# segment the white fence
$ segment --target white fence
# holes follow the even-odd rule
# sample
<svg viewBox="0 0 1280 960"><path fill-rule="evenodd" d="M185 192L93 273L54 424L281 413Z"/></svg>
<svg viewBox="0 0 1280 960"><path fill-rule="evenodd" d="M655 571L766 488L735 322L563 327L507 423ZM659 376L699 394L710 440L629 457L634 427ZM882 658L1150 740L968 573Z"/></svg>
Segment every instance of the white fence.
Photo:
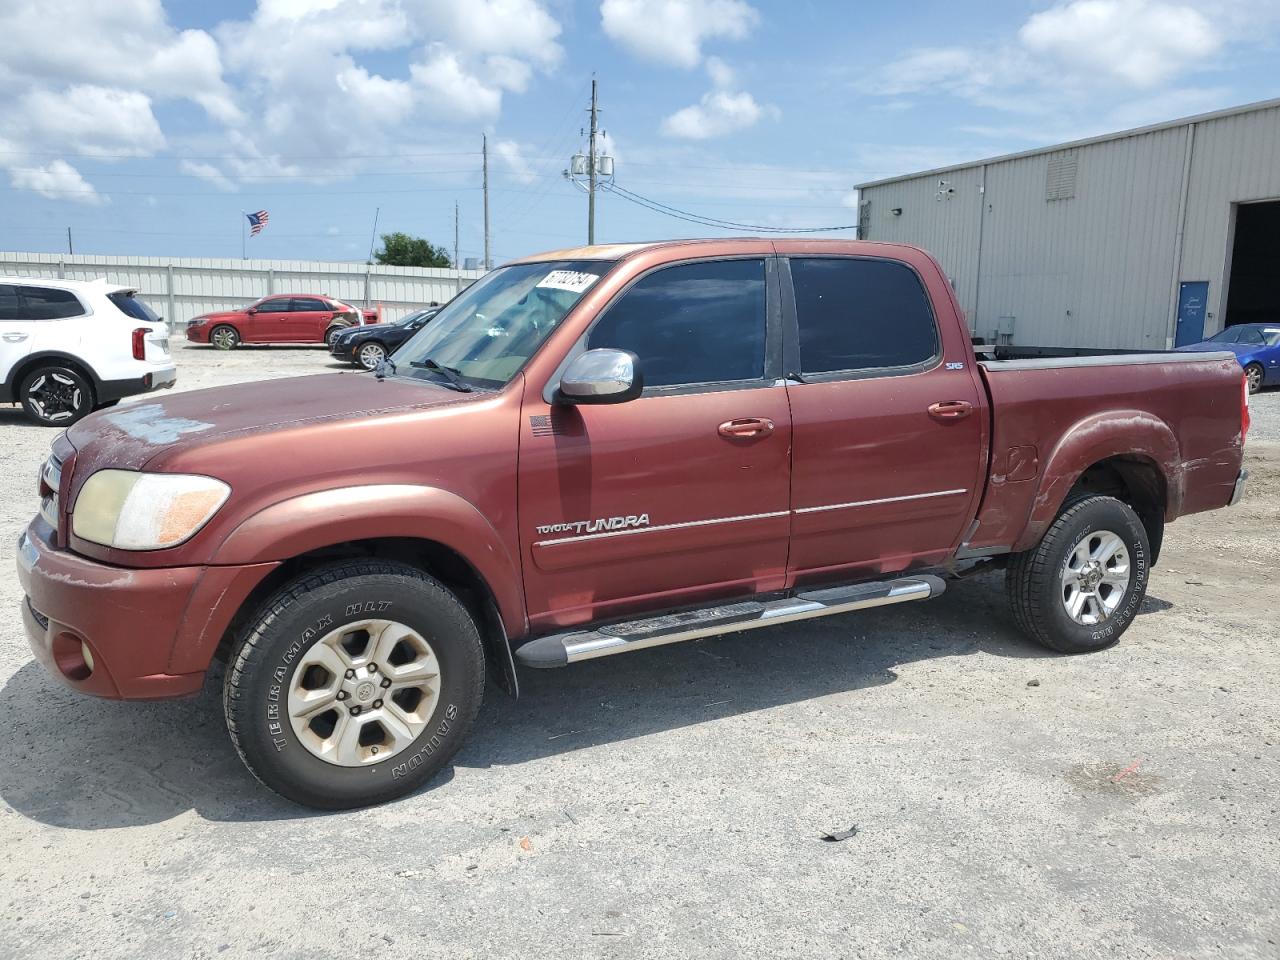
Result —
<svg viewBox="0 0 1280 960"><path fill-rule="evenodd" d="M143 298L175 328L195 316L212 311L240 307L268 294L295 292L328 295L356 306L382 306L385 319L394 319L433 301L442 303L482 275L484 271L403 267L315 261L210 259L0 252L0 275L8 275L90 280L102 277L137 289Z"/></svg>

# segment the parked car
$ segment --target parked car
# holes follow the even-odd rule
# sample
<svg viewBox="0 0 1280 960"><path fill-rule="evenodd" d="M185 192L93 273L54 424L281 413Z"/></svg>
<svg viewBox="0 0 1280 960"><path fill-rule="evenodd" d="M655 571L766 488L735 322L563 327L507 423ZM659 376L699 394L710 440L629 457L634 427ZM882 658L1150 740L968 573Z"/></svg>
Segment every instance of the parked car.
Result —
<svg viewBox="0 0 1280 960"><path fill-rule="evenodd" d="M1013 620L1031 640L1067 654L1102 650L1118 640L1140 610L1168 521L1237 502L1249 401L1239 366L1230 352L977 362L951 286L935 260L911 246L846 241L732 239L592 247L531 257L494 270L457 296L374 378L334 374L252 383L167 397L142 416L96 415L58 437L41 476L41 509L18 543L25 626L36 657L55 678L86 695L147 700L198 693L214 656L227 661L222 701L234 746L263 784L300 803L333 809L382 802L419 787L447 763L473 725L488 675L515 694L517 666L558 667L662 644L938 596L948 576L978 564L1005 567Z"/></svg>
<svg viewBox="0 0 1280 960"><path fill-rule="evenodd" d="M440 311L437 306L413 312L394 322L343 330L333 340L329 350L335 358L361 366L365 370L373 370Z"/></svg>
<svg viewBox="0 0 1280 960"><path fill-rule="evenodd" d="M1235 354L1245 373L1250 393L1256 393L1265 386L1280 384L1280 323L1247 323L1228 327L1202 342L1183 346L1175 349L1184 352L1204 352L1228 350Z"/></svg>
<svg viewBox="0 0 1280 960"><path fill-rule="evenodd" d="M29 419L41 425L69 426L93 410L112 405L124 397L174 385L177 370L169 353L167 326L130 287L111 284L104 280L86 281L0 276L0 401L20 403Z"/></svg>
<svg viewBox="0 0 1280 960"><path fill-rule="evenodd" d="M219 349L230 350L243 343L310 343L331 345L334 338L342 331L352 326L379 323L380 309L360 310L341 301L325 296L309 294L289 294L265 297L244 309L211 313L199 316L188 322L186 332L189 342L212 344Z"/></svg>

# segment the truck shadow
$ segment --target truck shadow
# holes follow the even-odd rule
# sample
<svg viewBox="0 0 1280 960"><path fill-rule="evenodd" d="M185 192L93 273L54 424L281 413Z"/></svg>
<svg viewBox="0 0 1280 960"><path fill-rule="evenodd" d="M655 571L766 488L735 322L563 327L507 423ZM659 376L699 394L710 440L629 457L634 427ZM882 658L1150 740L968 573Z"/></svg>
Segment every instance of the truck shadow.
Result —
<svg viewBox="0 0 1280 960"><path fill-rule="evenodd" d="M826 696L873 688L895 682L899 666L935 658L977 655L1026 659L1053 657L1019 637L1008 618L999 577L984 576L958 586L932 603L869 611L655 649L553 671L521 671L522 697L515 702L491 686L471 738L454 760L454 766L481 768L515 766L561 754ZM10 677L0 698L0 724L9 733L0 745L0 797L17 813L53 827L88 830L157 823L192 809L208 820L237 822L295 819L324 815L283 801L255 781L238 759L223 726L220 699L221 670L214 670L200 698L166 703L121 703L85 698L59 686L32 662ZM441 789L453 775L449 768L424 789Z"/></svg>

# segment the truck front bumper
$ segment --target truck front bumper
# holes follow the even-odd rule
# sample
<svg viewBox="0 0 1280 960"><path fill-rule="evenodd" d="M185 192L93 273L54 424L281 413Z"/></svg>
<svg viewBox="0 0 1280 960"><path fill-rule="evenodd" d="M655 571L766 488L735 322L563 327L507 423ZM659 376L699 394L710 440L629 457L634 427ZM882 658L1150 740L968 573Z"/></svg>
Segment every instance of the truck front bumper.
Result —
<svg viewBox="0 0 1280 960"><path fill-rule="evenodd" d="M167 699L195 694L201 689L207 668L232 617L258 582L279 564L270 563L245 566L138 568L113 567L51 546L51 526L38 515L18 540L17 566L23 593L22 614L32 653L54 678L82 693L111 699Z"/></svg>

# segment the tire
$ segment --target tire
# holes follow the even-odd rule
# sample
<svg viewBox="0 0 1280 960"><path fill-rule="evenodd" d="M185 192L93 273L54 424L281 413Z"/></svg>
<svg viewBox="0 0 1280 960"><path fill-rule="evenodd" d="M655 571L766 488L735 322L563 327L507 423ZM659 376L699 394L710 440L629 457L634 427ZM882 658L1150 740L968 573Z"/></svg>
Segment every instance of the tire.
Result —
<svg viewBox="0 0 1280 960"><path fill-rule="evenodd" d="M1262 388L1264 380L1265 374L1263 367L1259 364L1255 362L1251 362L1244 368L1249 394L1257 394Z"/></svg>
<svg viewBox="0 0 1280 960"><path fill-rule="evenodd" d="M481 705L485 675L483 647L476 624L459 600L437 581L409 565L377 560L351 560L320 567L284 585L245 626L232 654L223 689L224 712L232 742L248 768L263 784L295 803L322 809L346 809L382 803L414 791L444 767L464 740ZM391 683L393 677L431 676L435 678Z"/></svg>
<svg viewBox="0 0 1280 960"><path fill-rule="evenodd" d="M240 345L241 337L235 328L225 324L214 327L209 336L209 342L219 350L229 351Z"/></svg>
<svg viewBox="0 0 1280 960"><path fill-rule="evenodd" d="M339 325L333 326L327 329L324 336L324 341L326 348L332 351L334 342L338 335L345 331L348 327Z"/></svg>
<svg viewBox="0 0 1280 960"><path fill-rule="evenodd" d="M25 376L19 385L18 398L28 419L42 426L66 427L78 421L94 409L95 398L92 386L83 373L69 366L52 365L37 368Z"/></svg>
<svg viewBox="0 0 1280 960"><path fill-rule="evenodd" d="M1021 631L1037 643L1060 653L1075 654L1099 651L1115 644L1137 615L1148 587L1150 548L1147 533L1136 513L1126 503L1110 497L1092 496L1068 502L1036 548L1015 555L1006 573L1006 588L1014 617ZM1127 582L1119 589L1121 559L1127 561ZM1073 616L1067 605L1080 603L1080 614ZM1102 559L1101 567L1091 565L1097 557Z"/></svg>
<svg viewBox="0 0 1280 960"><path fill-rule="evenodd" d="M387 355L383 345L375 341L371 341L359 346L356 351L357 362L364 370L373 371Z"/></svg>

